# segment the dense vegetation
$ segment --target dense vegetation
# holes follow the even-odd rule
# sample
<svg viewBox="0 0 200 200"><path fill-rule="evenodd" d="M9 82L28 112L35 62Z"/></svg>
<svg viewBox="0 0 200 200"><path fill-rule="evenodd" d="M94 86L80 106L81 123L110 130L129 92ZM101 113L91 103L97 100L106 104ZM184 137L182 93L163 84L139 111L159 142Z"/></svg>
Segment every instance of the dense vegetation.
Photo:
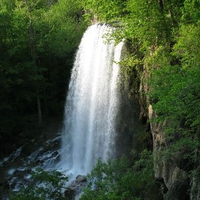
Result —
<svg viewBox="0 0 200 200"><path fill-rule="evenodd" d="M54 0L14 0L10 1L6 0L2 0L0 4L0 72L0 139L1 153L8 153L12 148L11 144L23 144L22 138L32 137L31 134L37 127L41 127L49 118L62 113L64 104L68 80L70 76L70 72L76 50L86 26L82 18L80 6L76 2L69 0L68 1L62 0L58 2Z"/></svg>
<svg viewBox="0 0 200 200"><path fill-rule="evenodd" d="M124 38L127 44L127 48L129 53L122 63L124 82L131 96L140 92L132 79L137 76L137 81L140 82L145 70L149 87L145 94L146 98L152 105L157 115L156 122L165 123L166 145L163 157L176 160L179 167L189 172L191 176L194 176L198 184L200 177L200 112L200 53L199 49L200 43L200 0L172 0L168 1L160 0L101 0L70 0L49 1L41 0L36 1L26 0L16 0L14 1L0 1L0 25L1 29L0 44L0 84L1 88L0 95L0 133L2 138L14 137L25 131L38 114L40 125L42 121L41 114L49 115L63 109L60 101L64 99L67 79L73 59L74 53L84 29L83 14L87 20L97 20L101 22L111 23L118 28L113 36L116 41ZM108 189L102 186L102 192L111 195L110 199L119 199L120 188L115 188L113 182L117 177L117 173L115 178L108 179L103 185L110 185ZM128 168L118 185L126 184L122 180L129 174L131 179L135 175L129 173L130 169ZM102 199L101 190L95 193L97 199ZM87 190L85 194L94 195L91 191ZM104 167L104 164L100 163L100 168ZM142 199L151 199L147 197Z"/></svg>
<svg viewBox="0 0 200 200"><path fill-rule="evenodd" d="M120 160L114 160L104 164L100 159L88 177L88 186L84 190L84 192L80 199L83 200L89 200L93 199L98 200L104 199L102 200L142 200L146 199L151 200L161 200L162 198L161 190L159 186L156 182L154 178L153 164L152 159L152 154L145 150L139 154L135 152L131 152L131 159L127 159L127 156L122 156Z"/></svg>

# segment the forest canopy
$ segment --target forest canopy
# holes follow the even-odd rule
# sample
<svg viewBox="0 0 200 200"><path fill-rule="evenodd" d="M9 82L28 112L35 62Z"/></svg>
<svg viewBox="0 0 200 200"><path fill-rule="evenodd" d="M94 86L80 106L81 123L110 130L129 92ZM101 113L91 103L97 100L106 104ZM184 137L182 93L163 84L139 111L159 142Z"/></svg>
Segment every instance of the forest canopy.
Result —
<svg viewBox="0 0 200 200"><path fill-rule="evenodd" d="M68 81L76 50L86 26L81 14L82 10L79 4L75 1L67 0L69 1L61 0L57 1L53 0L14 0L10 1L6 0L1 0L0 5L0 73L0 130L2 153L9 151L11 144L18 142L17 137L23 134L26 138L32 130L41 125L51 116L60 115L63 111L63 109Z"/></svg>

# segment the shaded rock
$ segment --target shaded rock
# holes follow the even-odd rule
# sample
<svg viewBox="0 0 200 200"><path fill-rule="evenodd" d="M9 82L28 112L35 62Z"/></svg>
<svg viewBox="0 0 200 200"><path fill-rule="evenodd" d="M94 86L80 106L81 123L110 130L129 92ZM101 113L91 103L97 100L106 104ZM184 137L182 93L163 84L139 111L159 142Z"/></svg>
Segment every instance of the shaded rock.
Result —
<svg viewBox="0 0 200 200"><path fill-rule="evenodd" d="M164 127L166 126L167 122L161 122L163 123L155 122L152 121L156 118L156 114L152 107L152 105L149 105L148 109L149 119L152 120L150 124L151 126L151 131L153 139L153 143L154 159L154 163L155 177L158 179L162 179L161 189L164 185L163 192L166 200L187 200L188 198L187 190L189 189L189 186L186 180L188 180L188 174L185 161L180 159L182 159L180 154L178 158L174 157L163 157L162 152L166 149L167 143L168 142L164 131ZM185 165L185 167L182 166Z"/></svg>
<svg viewBox="0 0 200 200"><path fill-rule="evenodd" d="M75 191L72 189L68 187L65 191L64 194L67 199L74 199L75 195Z"/></svg>
<svg viewBox="0 0 200 200"><path fill-rule="evenodd" d="M9 181L7 180L3 180L5 181L0 182L0 187L4 189L8 189L6 190L10 189Z"/></svg>
<svg viewBox="0 0 200 200"><path fill-rule="evenodd" d="M87 184L87 180L86 176L80 175L79 174L76 178L76 180L72 181L72 182L66 189L64 193L66 195L64 196L70 199L70 196L72 200L73 199L80 194L81 194L81 193L83 189L86 185Z"/></svg>
<svg viewBox="0 0 200 200"><path fill-rule="evenodd" d="M8 199L10 187L9 180L5 179L4 181L0 182L0 199L4 200L2 199Z"/></svg>
<svg viewBox="0 0 200 200"><path fill-rule="evenodd" d="M87 180L86 176L79 175L76 177L76 181L77 183L86 182Z"/></svg>
<svg viewBox="0 0 200 200"><path fill-rule="evenodd" d="M200 183L198 178L194 177L193 177L191 181L191 187L190 200L200 200Z"/></svg>
<svg viewBox="0 0 200 200"><path fill-rule="evenodd" d="M189 200L190 198L188 192L188 188L189 182L186 178L185 180L180 180L179 182L179 180L173 183L171 187L170 186L169 190L165 196L165 200Z"/></svg>
<svg viewBox="0 0 200 200"><path fill-rule="evenodd" d="M87 181L86 177L81 175L79 175L75 178L77 179L75 180L70 184L69 188L74 189L76 189L81 188L85 186Z"/></svg>
<svg viewBox="0 0 200 200"><path fill-rule="evenodd" d="M166 194L168 190L168 189L165 184L164 180L161 176L160 178L156 178L156 180L160 185L162 192L162 194Z"/></svg>

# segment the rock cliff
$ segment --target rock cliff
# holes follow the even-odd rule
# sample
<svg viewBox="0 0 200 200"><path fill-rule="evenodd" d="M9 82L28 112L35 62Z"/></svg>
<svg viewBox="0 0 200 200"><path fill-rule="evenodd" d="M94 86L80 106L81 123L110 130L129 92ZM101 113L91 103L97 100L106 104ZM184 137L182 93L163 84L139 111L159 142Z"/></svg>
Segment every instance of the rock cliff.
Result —
<svg viewBox="0 0 200 200"><path fill-rule="evenodd" d="M148 119L146 123L149 123L153 149L154 157L154 161L155 179L159 182L162 189L164 200L200 200L200 183L193 177L189 176L189 170L180 165L175 158L172 158L163 156L163 153L167 146L169 141L167 141L165 131L164 133L164 128L167 122L160 123L155 121L156 117L157 117L156 113L153 109L151 102L148 96L149 89L148 80L147 82L148 76L148 70L144 67L142 73L138 71L138 76L140 73L140 79L139 88L135 88L138 92L137 98L140 105L140 119L144 118Z"/></svg>

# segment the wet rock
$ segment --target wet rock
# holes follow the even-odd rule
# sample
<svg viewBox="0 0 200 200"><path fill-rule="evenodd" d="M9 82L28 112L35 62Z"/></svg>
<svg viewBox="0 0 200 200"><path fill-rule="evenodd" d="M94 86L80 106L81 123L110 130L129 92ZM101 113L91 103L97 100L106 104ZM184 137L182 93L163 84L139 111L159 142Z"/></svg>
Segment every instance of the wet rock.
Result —
<svg viewBox="0 0 200 200"><path fill-rule="evenodd" d="M7 190L10 189L9 182L8 180L3 180L5 181L0 182L0 187Z"/></svg>
<svg viewBox="0 0 200 200"><path fill-rule="evenodd" d="M42 165L43 163L43 161L39 159L35 160L34 160L30 162L29 167L37 167L38 165L38 167Z"/></svg>
<svg viewBox="0 0 200 200"><path fill-rule="evenodd" d="M69 188L74 189L72 190L77 190L85 186L87 181L86 177L81 175L79 175L75 178L77 179L75 180L70 184Z"/></svg>
<svg viewBox="0 0 200 200"><path fill-rule="evenodd" d="M7 155L1 154L5 156L0 160L0 200L5 199L10 199L8 198L3 198L8 194L7 190L13 191L15 192L29 183L31 180L30 178L33 171L37 168L45 169L49 169L51 165L59 161L59 155L61 135L60 128L62 124L61 120L57 126L54 120L47 124L47 131L43 130L42 134L33 134L33 138L28 136L28 139L26 134L20 136L24 139L18 147L14 146L12 147L13 151Z"/></svg>
<svg viewBox="0 0 200 200"><path fill-rule="evenodd" d="M10 191L10 185L8 180L7 179L1 182L0 183L0 199L8 199L9 189Z"/></svg>
<svg viewBox="0 0 200 200"><path fill-rule="evenodd" d="M76 178L76 182L81 183L82 182L86 182L87 180L86 176L78 175Z"/></svg>
<svg viewBox="0 0 200 200"><path fill-rule="evenodd" d="M68 187L65 191L64 194L67 199L74 199L75 195L75 191L72 189Z"/></svg>
<svg viewBox="0 0 200 200"><path fill-rule="evenodd" d="M13 175L16 177L22 177L26 174L31 174L32 173L31 168L19 168L17 169L16 169Z"/></svg>
<svg viewBox="0 0 200 200"><path fill-rule="evenodd" d="M64 193L66 195L64 196L70 199L69 197L73 197L71 199L75 198L75 196L79 195L82 191L84 187L85 187L87 183L87 179L86 176L80 175L79 174L76 178L76 180L72 181L72 182L66 189Z"/></svg>

